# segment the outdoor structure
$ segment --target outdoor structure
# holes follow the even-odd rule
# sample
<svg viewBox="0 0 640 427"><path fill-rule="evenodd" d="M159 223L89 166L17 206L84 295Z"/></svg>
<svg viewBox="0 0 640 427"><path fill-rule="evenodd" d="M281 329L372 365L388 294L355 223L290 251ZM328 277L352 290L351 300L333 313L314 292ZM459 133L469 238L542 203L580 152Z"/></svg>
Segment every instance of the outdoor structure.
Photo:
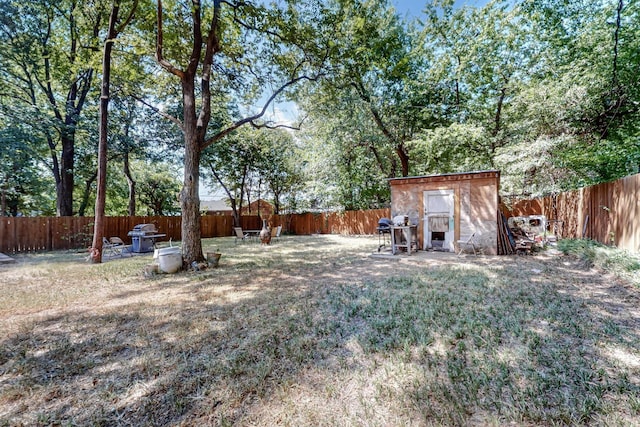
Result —
<svg viewBox="0 0 640 427"><path fill-rule="evenodd" d="M409 224L416 226L418 248L425 250L429 249L452 251L458 250L458 241L467 241L473 234L474 244L486 254L497 254L499 201L498 195L500 176L500 171L491 170L472 172L398 178L389 179L391 191L391 218L407 216Z"/></svg>
<svg viewBox="0 0 640 427"><path fill-rule="evenodd" d="M205 215L225 215L230 216L233 214L233 210L225 200L200 200L200 211Z"/></svg>
<svg viewBox="0 0 640 427"><path fill-rule="evenodd" d="M274 208L272 204L267 201L263 199L260 199L253 202L249 205L242 208L241 213L243 215L258 215L262 217L269 216L274 214Z"/></svg>

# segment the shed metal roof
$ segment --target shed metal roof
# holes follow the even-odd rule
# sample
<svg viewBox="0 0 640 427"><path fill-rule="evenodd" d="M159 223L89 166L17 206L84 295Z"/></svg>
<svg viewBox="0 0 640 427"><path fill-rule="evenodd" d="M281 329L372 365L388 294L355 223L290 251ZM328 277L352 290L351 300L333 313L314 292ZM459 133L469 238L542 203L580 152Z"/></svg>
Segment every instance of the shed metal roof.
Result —
<svg viewBox="0 0 640 427"><path fill-rule="evenodd" d="M419 176L392 178L388 179L390 185L408 183L412 181L450 181L470 179L487 178L500 178L500 170L483 170L481 171L475 171L452 173L439 174Z"/></svg>

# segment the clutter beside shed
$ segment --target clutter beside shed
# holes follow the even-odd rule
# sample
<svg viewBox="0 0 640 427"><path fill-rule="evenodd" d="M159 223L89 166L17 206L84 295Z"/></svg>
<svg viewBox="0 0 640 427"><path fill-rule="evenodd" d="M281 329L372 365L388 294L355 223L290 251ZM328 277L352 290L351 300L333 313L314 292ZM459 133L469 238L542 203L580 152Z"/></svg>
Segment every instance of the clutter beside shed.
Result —
<svg viewBox="0 0 640 427"><path fill-rule="evenodd" d="M510 231L513 236L515 245L515 249L517 253L530 253L534 247L542 247L546 244L548 240L555 240L556 236L548 236L548 222L546 216L542 215L530 215L528 216L516 216L508 218L508 226Z"/></svg>
<svg viewBox="0 0 640 427"><path fill-rule="evenodd" d="M499 213L499 196L500 172L495 170L397 178L390 179L391 197L391 217L407 216L409 225L415 227L416 241L418 249L427 250L455 252L459 247L458 241L466 241L473 235L475 247L480 249L482 253L492 255L498 254L498 224L502 222Z"/></svg>

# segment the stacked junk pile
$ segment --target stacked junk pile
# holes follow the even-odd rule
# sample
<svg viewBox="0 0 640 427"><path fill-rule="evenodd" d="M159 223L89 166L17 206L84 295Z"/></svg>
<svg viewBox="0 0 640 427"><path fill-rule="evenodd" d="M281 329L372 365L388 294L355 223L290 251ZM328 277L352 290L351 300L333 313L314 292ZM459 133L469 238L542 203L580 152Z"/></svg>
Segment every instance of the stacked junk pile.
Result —
<svg viewBox="0 0 640 427"><path fill-rule="evenodd" d="M547 218L543 215L519 216L506 218L501 214L502 224L498 231L498 253L507 255L516 253L521 254L529 254L537 248L541 248L550 240L547 234Z"/></svg>

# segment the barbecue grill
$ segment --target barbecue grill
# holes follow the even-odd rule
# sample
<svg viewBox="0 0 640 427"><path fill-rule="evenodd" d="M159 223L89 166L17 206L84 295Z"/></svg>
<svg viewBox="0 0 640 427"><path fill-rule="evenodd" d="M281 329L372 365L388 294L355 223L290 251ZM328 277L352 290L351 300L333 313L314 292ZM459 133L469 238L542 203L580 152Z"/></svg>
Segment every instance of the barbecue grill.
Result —
<svg viewBox="0 0 640 427"><path fill-rule="evenodd" d="M132 231L128 232L128 236L132 237L132 251L138 253L150 252L154 251L156 239L167 236L164 234L159 234L154 224L137 224Z"/></svg>
<svg viewBox="0 0 640 427"><path fill-rule="evenodd" d="M381 248L386 246L387 242L389 242L391 230L392 221L387 218L381 218L378 222L378 226L377 228L379 240L378 252L380 252Z"/></svg>

